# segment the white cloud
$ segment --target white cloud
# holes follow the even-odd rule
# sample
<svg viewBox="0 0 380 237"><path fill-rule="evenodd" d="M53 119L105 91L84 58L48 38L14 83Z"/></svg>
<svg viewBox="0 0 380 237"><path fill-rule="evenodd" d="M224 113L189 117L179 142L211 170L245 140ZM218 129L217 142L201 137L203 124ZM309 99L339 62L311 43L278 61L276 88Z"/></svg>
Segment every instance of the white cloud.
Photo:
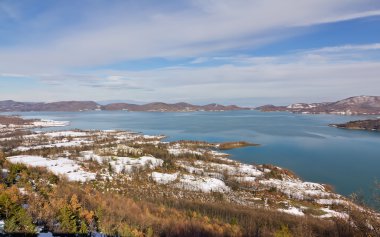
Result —
<svg viewBox="0 0 380 237"><path fill-rule="evenodd" d="M297 25L301 26L305 26L315 24L322 24L334 22L344 21L351 20L368 17L379 16L380 14L380 10L371 10L373 11L369 11L357 12L349 14L345 14L337 16L330 17L316 21L310 22L304 22L300 24Z"/></svg>
<svg viewBox="0 0 380 237"><path fill-rule="evenodd" d="M52 72L85 66L92 66L118 62L124 60L131 60L155 57L173 58L190 57L201 57L211 53L240 48L252 48L275 40L289 34L294 34L294 26L301 25L310 25L358 18L380 14L378 9L370 9L378 5L375 0L307 0L302 1L296 0L279 1L275 0L259 0L255 1L247 0L234 1L222 0L194 0L185 2L177 8L170 6L157 7L152 4L143 6L144 10L137 12L136 8L130 8L123 3L118 10L104 6L103 12L90 8L85 18L74 27L54 30L52 34L41 37L41 43L28 44L27 41L16 47L0 47L0 70L14 73L33 72ZM43 17L43 25L49 20Z"/></svg>
<svg viewBox="0 0 380 237"><path fill-rule="evenodd" d="M178 6L165 5L158 7L153 4L137 7L130 7L125 3L120 6L90 8L75 26L54 28L55 24L49 25L49 18L56 14L45 14L33 22L34 27L43 24L45 28L52 29L51 34L42 34L39 41L29 42L27 35L12 45L0 46L0 77L32 77L49 86L49 92L45 89L37 90L31 95L27 93L17 93L18 98L28 100L27 96L33 96L41 100L72 99L135 99L147 101L205 101L240 100L246 98L280 97L285 98L316 98L322 95L338 98L359 94L378 94L380 69L379 54L380 44L354 45L345 45L295 52L284 56L256 57L231 53L235 49L251 49L296 34L307 26L380 15L380 4L375 0L283 0L232 1L226 0L195 0L178 2ZM96 70L96 65L118 63L124 60L136 60L156 57L163 58L194 58L190 63L179 66L140 71L116 70ZM7 15L21 24L23 17L19 16L20 12L7 6ZM3 96L12 98L12 94L4 91ZM0 12L5 10L0 4Z"/></svg>
<svg viewBox="0 0 380 237"><path fill-rule="evenodd" d="M52 88L57 91L52 99L77 97L84 99L100 100L105 99L136 99L147 102L160 100L171 102L186 101L198 103L209 102L226 102L230 103L242 101L249 105L261 105L254 101L259 98L281 98L288 102L304 101L308 97L308 101L333 100L359 94L378 95L380 86L380 60L366 59L365 54L368 50L377 50L377 43L367 45L347 45L303 51L281 56L263 57L253 57L247 56L206 58L210 61L226 62L230 63L211 66L194 67L191 63L187 66L162 68L153 70L134 71L122 70L98 70L87 74L41 75L34 75L46 82L57 82L60 86ZM346 58L347 52L363 54L358 61ZM251 102L247 103L247 97ZM269 99L264 103L271 102Z"/></svg>
<svg viewBox="0 0 380 237"><path fill-rule="evenodd" d="M311 52L320 53L335 53L347 51L356 51L375 50L380 50L380 43L375 43L373 44L355 45L346 45L330 47L326 47L314 50L309 51Z"/></svg>

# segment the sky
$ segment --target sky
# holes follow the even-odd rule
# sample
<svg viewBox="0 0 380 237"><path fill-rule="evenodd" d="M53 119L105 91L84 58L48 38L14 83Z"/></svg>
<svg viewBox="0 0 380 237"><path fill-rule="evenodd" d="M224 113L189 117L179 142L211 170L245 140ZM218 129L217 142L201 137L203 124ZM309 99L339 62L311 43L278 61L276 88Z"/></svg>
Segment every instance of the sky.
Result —
<svg viewBox="0 0 380 237"><path fill-rule="evenodd" d="M380 95L380 0L168 0L164 1L144 0L0 0L0 100L35 101L87 100L102 101L123 101L140 103L158 101L173 103L184 101L198 104L215 103L255 106L266 104L287 104L299 102L312 102L333 101L356 95Z"/></svg>

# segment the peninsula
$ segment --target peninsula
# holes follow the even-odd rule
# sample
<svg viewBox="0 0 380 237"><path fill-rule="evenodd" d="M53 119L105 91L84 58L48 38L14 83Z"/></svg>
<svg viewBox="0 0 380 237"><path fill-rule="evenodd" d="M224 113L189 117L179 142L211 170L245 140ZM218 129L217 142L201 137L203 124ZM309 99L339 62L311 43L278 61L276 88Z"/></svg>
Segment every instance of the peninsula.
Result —
<svg viewBox="0 0 380 237"><path fill-rule="evenodd" d="M356 130L363 130L376 131L380 131L380 119L370 119L368 120L364 120L352 121L342 124L331 124L329 125L333 127L342 128Z"/></svg>

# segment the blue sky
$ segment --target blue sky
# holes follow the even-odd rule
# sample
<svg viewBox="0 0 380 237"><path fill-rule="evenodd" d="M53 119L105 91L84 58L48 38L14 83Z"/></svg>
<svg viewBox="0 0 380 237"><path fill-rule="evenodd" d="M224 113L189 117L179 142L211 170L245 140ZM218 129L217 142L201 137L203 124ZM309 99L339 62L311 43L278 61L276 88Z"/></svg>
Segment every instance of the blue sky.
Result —
<svg viewBox="0 0 380 237"><path fill-rule="evenodd" d="M356 95L380 95L380 0L190 0L164 1L144 0L140 1L94 0L0 0L0 100L10 99L22 101L93 100L120 100L144 102L160 101L169 102L185 101L199 104L217 102L226 104L257 105L270 103L283 104L303 101L307 102L330 101Z"/></svg>

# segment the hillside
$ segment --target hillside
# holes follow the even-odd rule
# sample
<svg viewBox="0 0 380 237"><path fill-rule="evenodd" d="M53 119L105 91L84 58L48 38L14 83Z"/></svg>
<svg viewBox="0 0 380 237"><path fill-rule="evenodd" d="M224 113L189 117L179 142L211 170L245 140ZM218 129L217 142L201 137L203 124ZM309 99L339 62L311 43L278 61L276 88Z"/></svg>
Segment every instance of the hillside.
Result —
<svg viewBox="0 0 380 237"><path fill-rule="evenodd" d="M352 97L335 102L315 103L308 104L306 103L299 103L293 104L286 106L280 106L268 105L257 107L256 109L266 112L275 111L287 111L295 113L316 114L325 113L330 114L353 115L367 115L380 114L380 96L358 96Z"/></svg>
<svg viewBox="0 0 380 237"><path fill-rule="evenodd" d="M19 125L0 125L0 142L0 219L5 225L5 230L9 233L32 233L38 230L51 231L55 233L80 233L99 232L112 236L238 236L377 236L380 232L380 215L372 210L356 204L351 200L336 193L327 185L303 181L290 171L273 165L262 165L244 164L231 159L220 150L250 145L241 141L228 143L209 143L197 141L181 141L165 142L162 135L154 136L125 131L109 130L104 131L92 130L49 131L45 132L29 130L40 126L20 123Z"/></svg>

